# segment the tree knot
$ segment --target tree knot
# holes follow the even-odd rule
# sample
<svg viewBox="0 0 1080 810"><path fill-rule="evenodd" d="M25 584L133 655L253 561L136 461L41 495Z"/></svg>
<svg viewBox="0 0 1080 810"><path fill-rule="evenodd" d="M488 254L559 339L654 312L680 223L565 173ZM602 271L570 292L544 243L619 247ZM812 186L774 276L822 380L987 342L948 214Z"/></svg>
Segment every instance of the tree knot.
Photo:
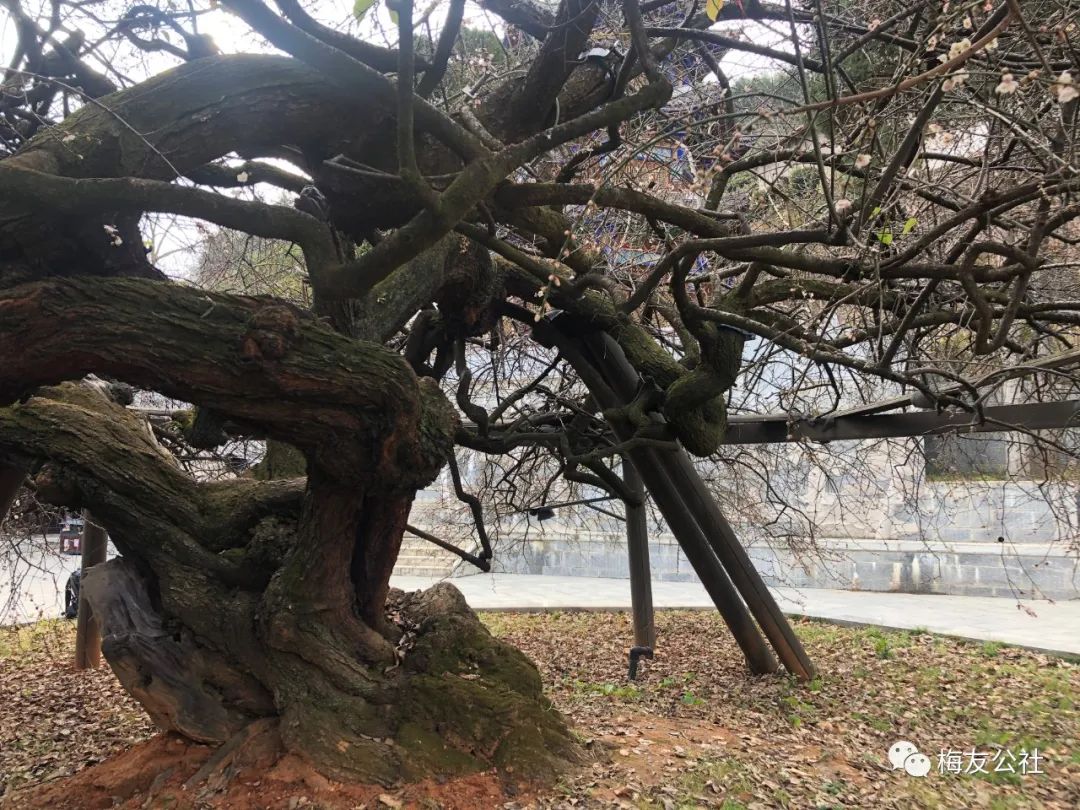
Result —
<svg viewBox="0 0 1080 810"><path fill-rule="evenodd" d="M283 358L300 336L300 321L296 313L292 308L281 305L268 305L255 311L249 322L249 328L242 338L240 354L243 360L249 362L257 362L261 360L277 360Z"/></svg>

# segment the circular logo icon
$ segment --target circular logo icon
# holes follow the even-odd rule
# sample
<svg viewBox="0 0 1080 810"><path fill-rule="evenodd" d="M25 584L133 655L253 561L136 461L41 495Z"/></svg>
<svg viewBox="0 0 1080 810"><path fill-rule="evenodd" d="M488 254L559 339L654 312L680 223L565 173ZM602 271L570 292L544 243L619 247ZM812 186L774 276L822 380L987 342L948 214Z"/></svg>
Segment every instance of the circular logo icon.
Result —
<svg viewBox="0 0 1080 810"><path fill-rule="evenodd" d="M931 761L926 755L916 752L909 755L904 762L904 769L910 776L919 777L925 777L929 772L931 768Z"/></svg>
<svg viewBox="0 0 1080 810"><path fill-rule="evenodd" d="M917 753L917 747L908 741L901 740L894 743L888 751L888 759L892 766L893 770L904 768L904 764L907 758L911 755Z"/></svg>

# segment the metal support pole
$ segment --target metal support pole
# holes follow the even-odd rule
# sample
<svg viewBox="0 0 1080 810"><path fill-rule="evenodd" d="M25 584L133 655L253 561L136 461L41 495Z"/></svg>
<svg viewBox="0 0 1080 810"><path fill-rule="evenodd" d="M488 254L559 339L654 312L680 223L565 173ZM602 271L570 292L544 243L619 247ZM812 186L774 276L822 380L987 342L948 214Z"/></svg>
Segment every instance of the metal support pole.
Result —
<svg viewBox="0 0 1080 810"><path fill-rule="evenodd" d="M713 601L743 653L751 672L758 674L773 673L778 667L777 662L739 595L695 520L691 517L668 476L660 469L659 462L652 448L638 447L628 452L636 469L695 572ZM623 404L601 372L604 365L588 358L577 340L562 335L556 330L544 330L545 337L553 338L563 354L578 372L601 408L618 408ZM621 442L631 438L618 425L612 425Z"/></svg>
<svg viewBox="0 0 1080 810"><path fill-rule="evenodd" d="M634 629L634 646L655 649L655 632L647 526L647 514L644 489L640 476L629 458L624 457L622 466L623 478L627 488L639 494L642 498L638 504L625 503L630 582Z"/></svg>
<svg viewBox="0 0 1080 810"><path fill-rule="evenodd" d="M1030 430L1059 429L1076 426L1080 418L1080 401L1071 400L1062 402L1032 403L985 407L979 414L957 411L941 412L933 411L887 414L858 413L853 415L794 419L785 415L731 416L722 444L751 444L808 441L822 442L897 437L914 437L928 435L1006 432L1017 429Z"/></svg>
<svg viewBox="0 0 1080 810"><path fill-rule="evenodd" d="M657 473L670 484L677 504L676 511L681 509L704 537L712 558L721 562L720 566L788 670L802 680L814 678L815 670L789 623L716 504L684 450L634 450L629 453L648 483L652 465L658 466ZM611 336L601 333L587 338L597 344L591 348L593 357L604 358L595 362L608 374L615 397L628 404L635 395L640 378ZM624 442L630 436L620 436ZM670 520L666 509L665 518Z"/></svg>
<svg viewBox="0 0 1080 810"><path fill-rule="evenodd" d="M85 595L85 588L80 588L75 647L75 666L77 670L95 668L100 664L101 648L100 630ZM81 553L82 582L84 582L87 569L106 560L107 548L107 534L104 528L95 522L89 511L83 510L84 526Z"/></svg>
<svg viewBox="0 0 1080 810"><path fill-rule="evenodd" d="M710 545L786 668L800 680L812 680L815 676L815 669L796 635L728 522L684 451L660 451L665 470L671 477L688 510L701 527Z"/></svg>
<svg viewBox="0 0 1080 810"><path fill-rule="evenodd" d="M744 653L750 670L757 675L776 672L778 665L761 633L699 526L682 501L677 488L661 467L659 458L654 450L646 448L636 448L630 452L634 464L688 560Z"/></svg>

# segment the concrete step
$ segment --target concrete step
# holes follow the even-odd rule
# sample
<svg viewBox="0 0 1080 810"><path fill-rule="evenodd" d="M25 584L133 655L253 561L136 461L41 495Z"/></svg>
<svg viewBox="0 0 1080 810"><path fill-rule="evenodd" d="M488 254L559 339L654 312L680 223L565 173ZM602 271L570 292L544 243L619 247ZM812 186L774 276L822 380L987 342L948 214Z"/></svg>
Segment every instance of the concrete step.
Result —
<svg viewBox="0 0 1080 810"><path fill-rule="evenodd" d="M434 566L406 565L404 566L399 563L395 567L393 573L397 576L411 576L437 578L445 578L450 576L454 572L451 566Z"/></svg>
<svg viewBox="0 0 1080 810"><path fill-rule="evenodd" d="M449 572L455 568L455 564L450 562L438 562L418 560L398 560L395 565L394 571L398 573L408 570L428 569Z"/></svg>
<svg viewBox="0 0 1080 810"><path fill-rule="evenodd" d="M458 558L455 554L427 541L419 540L418 542L412 543L403 542L400 548L399 555L408 555L444 558Z"/></svg>
<svg viewBox="0 0 1080 810"><path fill-rule="evenodd" d="M406 554L418 556L430 556L449 557L458 556L451 552L431 544L424 547L402 547L398 554Z"/></svg>
<svg viewBox="0 0 1080 810"><path fill-rule="evenodd" d="M417 561L422 560L436 562L449 561L453 562L459 559L458 556L448 552L440 551L436 553L432 553L425 550L406 550L399 553L398 560L407 559Z"/></svg>
<svg viewBox="0 0 1080 810"><path fill-rule="evenodd" d="M450 576L460 562L459 557L422 538L406 535L401 546L394 570L395 575L438 577L438 578Z"/></svg>

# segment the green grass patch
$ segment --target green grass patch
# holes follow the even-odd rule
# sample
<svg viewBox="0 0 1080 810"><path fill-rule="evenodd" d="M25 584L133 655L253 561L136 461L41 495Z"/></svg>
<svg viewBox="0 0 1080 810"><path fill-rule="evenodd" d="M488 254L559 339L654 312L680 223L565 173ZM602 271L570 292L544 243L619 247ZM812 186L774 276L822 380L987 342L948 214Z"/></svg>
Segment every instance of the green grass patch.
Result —
<svg viewBox="0 0 1080 810"><path fill-rule="evenodd" d="M1005 645L1000 642L994 641L987 641L982 644L979 649L979 654L984 657L991 658L996 657Z"/></svg>
<svg viewBox="0 0 1080 810"><path fill-rule="evenodd" d="M627 700L639 700L643 693L642 688L629 684L617 684L609 682L600 683L574 680L572 684L575 693L584 696L598 695Z"/></svg>
<svg viewBox="0 0 1080 810"><path fill-rule="evenodd" d="M73 623L60 619L49 619L30 624L0 627L0 660L11 659L27 653L38 651L50 652L54 651L59 652L59 648L63 646L74 631Z"/></svg>

